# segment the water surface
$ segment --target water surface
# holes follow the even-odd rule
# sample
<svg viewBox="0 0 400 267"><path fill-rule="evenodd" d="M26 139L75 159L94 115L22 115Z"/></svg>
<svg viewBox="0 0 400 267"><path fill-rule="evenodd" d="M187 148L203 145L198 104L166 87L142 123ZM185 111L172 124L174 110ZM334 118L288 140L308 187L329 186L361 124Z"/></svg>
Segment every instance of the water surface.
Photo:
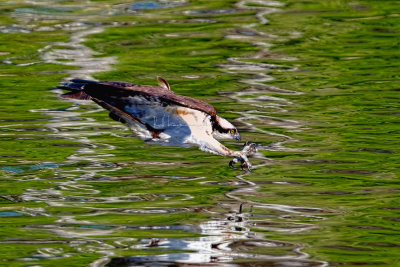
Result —
<svg viewBox="0 0 400 267"><path fill-rule="evenodd" d="M184 264L238 266L385 266L398 266L399 199L398 164L399 117L398 41L400 4L396 1L251 1L6 1L1 3L0 50L1 69L0 118L0 237L1 265L10 266L155 266ZM252 161L257 169L251 174L228 169L228 159L204 153L194 148L187 149L147 145L132 136L124 126L109 119L107 113L94 104L66 101L59 97L60 91L53 88L61 81L70 78L116 80L155 85L157 74L167 79L175 92L200 99L215 105L221 115L236 124L244 139L259 143L259 153ZM239 149L242 144L226 141L228 147Z"/></svg>

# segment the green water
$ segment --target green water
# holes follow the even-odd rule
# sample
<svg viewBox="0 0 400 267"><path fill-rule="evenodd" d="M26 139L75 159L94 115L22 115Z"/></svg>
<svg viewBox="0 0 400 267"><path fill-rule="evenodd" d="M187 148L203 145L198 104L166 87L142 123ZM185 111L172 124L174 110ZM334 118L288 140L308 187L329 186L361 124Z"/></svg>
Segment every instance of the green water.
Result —
<svg viewBox="0 0 400 267"><path fill-rule="evenodd" d="M396 1L294 1L192 1L188 2L124 1L4 1L0 3L0 248L2 266L131 266L189 263L235 266L400 266L399 211L399 117L400 63L399 59L400 3ZM155 85L157 74L166 79L176 93L198 98L214 105L221 115L236 124L243 138L260 144L258 155L251 160L256 169L250 174L228 168L229 159L204 153L194 148L187 149L147 145L132 136L124 126L113 121L96 104L72 102L61 99L54 85L71 77L116 80ZM227 146L238 150L242 144L224 140Z"/></svg>

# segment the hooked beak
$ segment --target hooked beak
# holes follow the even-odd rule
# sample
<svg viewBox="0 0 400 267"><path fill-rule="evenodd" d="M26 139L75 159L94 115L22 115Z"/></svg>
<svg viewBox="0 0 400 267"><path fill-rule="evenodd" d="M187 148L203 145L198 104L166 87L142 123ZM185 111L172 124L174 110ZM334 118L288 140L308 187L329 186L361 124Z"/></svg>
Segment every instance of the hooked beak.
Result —
<svg viewBox="0 0 400 267"><path fill-rule="evenodd" d="M237 140L239 143L241 141L241 137L239 133L238 133L234 135L233 134L233 138Z"/></svg>

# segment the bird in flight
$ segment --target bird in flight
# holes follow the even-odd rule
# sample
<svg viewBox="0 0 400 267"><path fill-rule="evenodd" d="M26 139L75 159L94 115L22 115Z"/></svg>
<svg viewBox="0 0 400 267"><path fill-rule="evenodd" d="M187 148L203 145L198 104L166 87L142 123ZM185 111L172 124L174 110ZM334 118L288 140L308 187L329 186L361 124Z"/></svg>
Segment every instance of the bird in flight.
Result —
<svg viewBox="0 0 400 267"><path fill-rule="evenodd" d="M121 82L105 81L101 82L75 79L60 84L59 88L71 91L62 95L63 98L86 100L91 100L110 112L109 116L114 120L124 123L132 130L134 134L146 143L184 147L198 146L200 150L223 156L234 157L229 163L230 168L234 168L234 164L239 162L242 170L247 169L251 172L252 166L248 159L256 150L256 144L247 141L241 151L234 151L221 144L217 139L232 139L241 140L237 129L228 121L217 115L216 109L211 105L196 99L175 94L171 89L167 81L158 76L158 86L143 85Z"/></svg>

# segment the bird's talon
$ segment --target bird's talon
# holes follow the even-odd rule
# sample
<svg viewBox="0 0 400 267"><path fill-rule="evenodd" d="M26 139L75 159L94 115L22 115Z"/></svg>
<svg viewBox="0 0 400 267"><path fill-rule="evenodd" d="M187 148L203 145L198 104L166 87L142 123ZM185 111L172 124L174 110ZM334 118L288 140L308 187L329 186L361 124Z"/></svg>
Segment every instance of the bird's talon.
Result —
<svg viewBox="0 0 400 267"><path fill-rule="evenodd" d="M232 169L236 169L233 165L234 163L232 159L229 163L229 167Z"/></svg>
<svg viewBox="0 0 400 267"><path fill-rule="evenodd" d="M252 166L247 157L251 155L257 151L257 144L250 142L252 141L247 141L244 145L240 153L239 152L239 156L235 156L229 163L229 167L232 169L236 169L233 165L239 162L240 162L240 169L243 171L247 171L252 172Z"/></svg>
<svg viewBox="0 0 400 267"><path fill-rule="evenodd" d="M234 167L234 163L235 164L239 161L243 162L242 161L242 159L238 157L234 157L229 163L229 167L232 169L237 169Z"/></svg>
<svg viewBox="0 0 400 267"><path fill-rule="evenodd" d="M241 169L242 171L246 171L246 169L250 166L245 162L243 161L241 165Z"/></svg>

